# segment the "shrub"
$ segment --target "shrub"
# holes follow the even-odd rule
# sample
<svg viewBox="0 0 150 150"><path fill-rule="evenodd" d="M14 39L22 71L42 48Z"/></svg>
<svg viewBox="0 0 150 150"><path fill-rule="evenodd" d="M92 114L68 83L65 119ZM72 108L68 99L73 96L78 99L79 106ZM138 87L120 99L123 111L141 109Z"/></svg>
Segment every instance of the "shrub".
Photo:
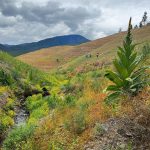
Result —
<svg viewBox="0 0 150 150"><path fill-rule="evenodd" d="M2 67L0 70L0 84L3 85L10 85L14 82L13 78L11 74L8 70L4 70Z"/></svg>
<svg viewBox="0 0 150 150"><path fill-rule="evenodd" d="M105 133L107 129L106 128L103 124L99 123L96 123L95 127L94 128L94 135L101 135Z"/></svg>
<svg viewBox="0 0 150 150"><path fill-rule="evenodd" d="M61 91L62 89L64 93L70 93L74 92L75 88L75 86L70 83L70 80L69 82L61 87Z"/></svg>
<svg viewBox="0 0 150 150"><path fill-rule="evenodd" d="M48 106L52 109L53 109L58 105L59 101L58 97L55 95L50 95L52 96L46 97L47 103L48 101Z"/></svg>
<svg viewBox="0 0 150 150"><path fill-rule="evenodd" d="M13 125L14 125L14 121L13 118L9 116L4 114L5 115L1 116L0 122L1 120L0 124L1 128L5 129Z"/></svg>
<svg viewBox="0 0 150 150"><path fill-rule="evenodd" d="M22 141L26 142L28 138L30 138L32 135L34 131L35 127L36 126L23 125L25 126L21 126L17 128L14 128L8 135L3 144L4 149L8 150L12 149L16 150L14 149L17 149L17 145L20 145L18 144L24 142Z"/></svg>
<svg viewBox="0 0 150 150"><path fill-rule="evenodd" d="M64 146L65 145L57 141L50 141L49 144L48 149L51 150L65 150Z"/></svg>
<svg viewBox="0 0 150 150"><path fill-rule="evenodd" d="M81 134L86 128L86 126L87 122L86 124L85 112L80 111L80 112L75 113L71 115L69 119L66 121L65 121L64 125L66 129L70 131L75 133L76 134Z"/></svg>
<svg viewBox="0 0 150 150"><path fill-rule="evenodd" d="M102 83L98 81L100 80L96 79L94 80L93 81L91 87L95 92L100 92L102 89Z"/></svg>
<svg viewBox="0 0 150 150"><path fill-rule="evenodd" d="M41 94L37 94L39 95L34 95L27 98L26 101L26 105L28 110L31 111L32 111L37 108L41 106L44 102L44 101Z"/></svg>
<svg viewBox="0 0 150 150"><path fill-rule="evenodd" d="M71 95L67 95L65 99L65 103L69 106L74 106L75 104L75 97Z"/></svg>
<svg viewBox="0 0 150 150"><path fill-rule="evenodd" d="M131 18L130 18L127 35L123 43L123 48L121 47L119 47L119 49L117 53L118 57L113 62L116 72L111 71L107 71L105 76L115 84L107 87L107 90L114 92L107 97L106 102L107 103L111 103L117 100L120 95L125 95L123 94L130 96L136 95L143 86L144 85L144 81L142 79L143 74L144 76L144 72L147 67L142 67L137 69L137 68L140 63L142 59L142 57L137 55L137 53L135 50L135 48L136 44L132 44L131 29Z"/></svg>

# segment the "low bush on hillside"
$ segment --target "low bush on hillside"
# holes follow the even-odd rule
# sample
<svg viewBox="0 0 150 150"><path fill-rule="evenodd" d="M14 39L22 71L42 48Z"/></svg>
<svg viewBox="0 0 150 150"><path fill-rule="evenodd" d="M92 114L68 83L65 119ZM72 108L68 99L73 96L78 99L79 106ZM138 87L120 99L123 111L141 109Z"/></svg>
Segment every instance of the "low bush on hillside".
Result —
<svg viewBox="0 0 150 150"><path fill-rule="evenodd" d="M12 149L16 150L18 149L22 149L22 147L21 143L24 143L22 144L26 143L26 142L28 139L29 138L32 136L35 129L35 126L31 125L24 125L13 129L8 135L3 144L4 148L4 149L8 150Z"/></svg>
<svg viewBox="0 0 150 150"><path fill-rule="evenodd" d="M81 112L77 112L71 115L70 118L67 119L64 124L65 128L70 131L74 133L75 134L81 134L86 128L86 119L85 112L79 111Z"/></svg>

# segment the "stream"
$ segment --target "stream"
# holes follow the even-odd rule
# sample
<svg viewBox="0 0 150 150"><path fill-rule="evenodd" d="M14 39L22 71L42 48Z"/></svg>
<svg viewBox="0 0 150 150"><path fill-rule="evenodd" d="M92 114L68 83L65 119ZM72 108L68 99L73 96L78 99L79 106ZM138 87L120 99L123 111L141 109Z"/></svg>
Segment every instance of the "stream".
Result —
<svg viewBox="0 0 150 150"><path fill-rule="evenodd" d="M19 126L25 124L27 119L29 115L29 113L27 111L24 102L25 104L25 98L24 97L22 98L19 100L18 99L18 104L15 108L15 111L16 115L14 120L15 122L15 126Z"/></svg>

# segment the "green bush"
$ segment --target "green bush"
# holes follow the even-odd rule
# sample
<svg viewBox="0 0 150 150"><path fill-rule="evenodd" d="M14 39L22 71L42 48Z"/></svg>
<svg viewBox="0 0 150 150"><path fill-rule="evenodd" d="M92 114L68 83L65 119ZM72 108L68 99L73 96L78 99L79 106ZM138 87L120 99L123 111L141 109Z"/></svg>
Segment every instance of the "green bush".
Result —
<svg viewBox="0 0 150 150"><path fill-rule="evenodd" d="M28 122L30 124L35 124L39 121L38 120L47 115L48 115L49 111L48 104L46 102L40 107L39 107L31 112L30 115Z"/></svg>
<svg viewBox="0 0 150 150"><path fill-rule="evenodd" d="M54 94L50 96L45 98L48 103L49 108L54 109L55 108L59 105L60 101L61 101L59 97Z"/></svg>
<svg viewBox="0 0 150 150"><path fill-rule="evenodd" d="M76 102L75 96L69 95L67 95L65 99L65 103L69 106L75 106L75 102Z"/></svg>
<svg viewBox="0 0 150 150"><path fill-rule="evenodd" d="M26 142L28 138L30 138L33 134L35 127L36 126L23 125L25 126L21 126L13 129L12 130L8 135L4 142L3 143L3 148L7 150L16 150L19 144L23 142L23 141Z"/></svg>
<svg viewBox="0 0 150 150"><path fill-rule="evenodd" d="M10 85L14 83L14 80L10 71L9 70L5 70L2 68L0 68L0 85Z"/></svg>
<svg viewBox="0 0 150 150"><path fill-rule="evenodd" d="M138 67L142 59L142 57L138 55L135 49L136 44L132 44L131 29L131 18L130 18L127 36L126 37L124 42L123 43L123 48L121 47L119 47L119 49L117 53L118 57L113 62L116 72L111 71L107 71L105 76L115 84L107 87L107 91L112 91L112 93L107 97L106 102L107 104L112 103L119 100L118 97L121 95L125 95L132 96L137 94L144 85L144 72L147 67L143 67L139 68Z"/></svg>
<svg viewBox="0 0 150 150"><path fill-rule="evenodd" d="M34 95L29 97L26 99L26 103L27 109L31 112L41 106L44 102L44 101L41 94L37 94L39 95Z"/></svg>

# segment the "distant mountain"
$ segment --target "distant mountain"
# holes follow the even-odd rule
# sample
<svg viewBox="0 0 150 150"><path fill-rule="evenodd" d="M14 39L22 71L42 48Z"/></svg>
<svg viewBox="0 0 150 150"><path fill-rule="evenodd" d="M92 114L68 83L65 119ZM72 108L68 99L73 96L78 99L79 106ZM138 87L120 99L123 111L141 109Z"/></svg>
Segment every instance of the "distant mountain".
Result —
<svg viewBox="0 0 150 150"><path fill-rule="evenodd" d="M80 35L65 35L63 36L59 36L51 38L46 39L36 42L31 43L27 43L16 45L10 45L4 44L0 44L0 50L1 50L5 51L14 56L16 56L30 52L44 48L52 47L57 46L71 45L72 46L81 44L87 42L91 41L89 40L84 37Z"/></svg>
<svg viewBox="0 0 150 150"><path fill-rule="evenodd" d="M51 69L56 69L57 67L61 67L65 69L68 68L73 68L78 70L78 69L82 71L82 68L88 64L90 65L94 65L94 63L99 64L99 65L103 63L107 65L106 66L112 63L111 60L116 56L116 52L117 48L119 45L121 46L124 39L126 35L126 32L121 32L112 35L89 42L75 46L64 46L52 47L39 50L36 51L32 53L29 53L22 55L18 57L17 58L24 62L34 66L40 69L48 71ZM150 43L150 26L146 26L144 27L132 30L132 31L134 43L141 43L139 49L143 45L141 44ZM89 54L90 53L92 57L92 59L84 59L87 54ZM97 59L97 53L99 53L99 59ZM59 58L59 63L55 60Z"/></svg>

